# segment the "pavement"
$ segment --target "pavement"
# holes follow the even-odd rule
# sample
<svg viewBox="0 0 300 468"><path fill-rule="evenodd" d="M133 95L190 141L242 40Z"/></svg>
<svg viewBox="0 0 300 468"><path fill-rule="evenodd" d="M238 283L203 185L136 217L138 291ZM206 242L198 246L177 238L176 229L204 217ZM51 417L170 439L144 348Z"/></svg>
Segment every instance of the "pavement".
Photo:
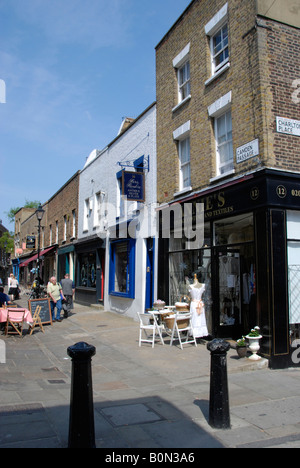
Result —
<svg viewBox="0 0 300 468"><path fill-rule="evenodd" d="M67 448L68 442L72 362L67 352L68 347L83 341L96 347L96 354L92 360L92 371L96 446L116 455L135 449L153 449L154 453L167 448L174 452L184 448L188 452L201 448L300 448L300 369L289 369L280 371L268 370L266 359L254 364L246 358L239 360L233 348L227 354L231 429L223 430L212 428L209 424L210 354L204 342L196 347L189 344L182 350L177 346L169 346L170 337L165 336L165 346L158 342L153 349L148 343L138 347L139 325L133 319L94 307L75 306L73 313L67 320L46 326L44 335L38 327L31 336L1 336L0 344L5 346L6 364L0 364L0 448ZM23 297L19 305L28 306Z"/></svg>

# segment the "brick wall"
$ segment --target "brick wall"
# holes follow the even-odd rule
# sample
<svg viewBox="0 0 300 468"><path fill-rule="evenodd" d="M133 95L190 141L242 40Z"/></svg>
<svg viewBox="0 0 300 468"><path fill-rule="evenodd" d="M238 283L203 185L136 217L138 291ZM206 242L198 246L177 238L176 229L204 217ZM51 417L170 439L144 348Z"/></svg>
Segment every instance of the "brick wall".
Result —
<svg viewBox="0 0 300 468"><path fill-rule="evenodd" d="M268 50L268 59L270 82L273 97L271 110L272 116L273 143L274 147L275 166L282 169L300 172L300 160L299 156L300 140L298 136L286 135L276 132L276 116L283 117L295 120L300 120L300 92L297 93L296 84L297 79L300 87L300 30L286 25L270 21L266 24L273 29L268 34L267 44Z"/></svg>
<svg viewBox="0 0 300 468"><path fill-rule="evenodd" d="M77 234L78 206L79 176L79 171L48 201L48 209L47 224L45 230L45 246L50 245L50 225L52 225L52 244L56 244L56 222L58 222L58 243L60 246L65 243L70 243L73 235L73 217L72 213L75 209L76 217L76 236ZM67 219L67 234L66 239L64 242L64 215Z"/></svg>
<svg viewBox="0 0 300 468"><path fill-rule="evenodd" d="M276 120L274 106L276 96L277 114L280 101L282 106L280 110L286 117L297 119L295 106L288 95L292 80L298 78L299 62L299 30L264 18L256 18L256 1L228 0L229 56L230 67L219 76L208 84L204 84L211 77L211 61L209 40L204 27L225 4L225 0L195 0L156 47L157 73L157 129L158 201L161 203L171 201L179 188L179 162L177 145L173 138L173 132L190 119L191 125L190 135L191 147L191 182L193 191L209 186L216 175L216 146L214 134L213 121L208 114L208 107L221 97L232 91L231 109L232 115L234 161L237 148L255 139L259 139L260 147L259 158L253 158L239 164L235 163L235 176L255 169L260 166L291 168L299 170L295 148L298 140L283 137L275 134L274 124ZM174 107L178 104L178 90L176 71L173 66L173 59L190 43L190 55L191 99L174 111ZM295 158L288 153L293 145ZM283 53L286 59L281 59ZM283 159L289 157L289 162Z"/></svg>

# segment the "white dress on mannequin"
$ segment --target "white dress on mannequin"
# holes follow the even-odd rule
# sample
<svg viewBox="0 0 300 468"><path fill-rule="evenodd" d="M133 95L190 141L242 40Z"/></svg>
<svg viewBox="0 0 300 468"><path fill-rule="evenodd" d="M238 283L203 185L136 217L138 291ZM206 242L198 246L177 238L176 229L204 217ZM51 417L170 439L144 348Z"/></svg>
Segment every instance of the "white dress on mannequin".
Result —
<svg viewBox="0 0 300 468"><path fill-rule="evenodd" d="M201 284L196 282L190 286L189 293L190 291L191 301L190 310L192 314L192 324L195 338L200 338L209 335L207 327L205 313L205 307L202 301L202 297L205 291L205 284Z"/></svg>

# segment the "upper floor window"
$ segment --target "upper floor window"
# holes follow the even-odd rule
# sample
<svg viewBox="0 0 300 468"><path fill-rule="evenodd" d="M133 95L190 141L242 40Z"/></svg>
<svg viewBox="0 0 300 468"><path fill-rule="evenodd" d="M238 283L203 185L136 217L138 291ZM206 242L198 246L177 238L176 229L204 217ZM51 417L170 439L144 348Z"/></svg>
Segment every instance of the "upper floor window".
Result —
<svg viewBox="0 0 300 468"><path fill-rule="evenodd" d="M229 59L228 38L228 25L226 24L211 38L212 56L213 73L217 72L221 67L227 63Z"/></svg>
<svg viewBox="0 0 300 468"><path fill-rule="evenodd" d="M231 111L226 112L226 113L215 119L215 133L217 148L217 171L218 175L224 175L232 171L234 168L233 141L232 143L232 122Z"/></svg>
<svg viewBox="0 0 300 468"><path fill-rule="evenodd" d="M214 132L216 144L216 177L224 176L228 175L234 171L233 137L232 136L232 119L231 110L232 94L231 91L220 98L208 107L208 114L214 121Z"/></svg>
<svg viewBox="0 0 300 468"><path fill-rule="evenodd" d="M191 181L190 158L190 138L186 138L185 140L178 141L179 149L180 173L180 190L183 190L191 186Z"/></svg>
<svg viewBox="0 0 300 468"><path fill-rule="evenodd" d="M188 121L173 132L173 138L177 143L178 147L179 163L179 192L187 189L191 189L191 175L190 144L190 131L191 125L190 121Z"/></svg>
<svg viewBox="0 0 300 468"><path fill-rule="evenodd" d="M173 59L173 67L176 69L178 88L178 96L177 100L176 105L173 110L174 111L182 104L191 98L190 70L190 62L189 58L190 48L190 43Z"/></svg>
<svg viewBox="0 0 300 468"><path fill-rule="evenodd" d="M211 77L207 80L205 84L207 85L218 76L226 70L230 66L229 59L229 45L228 22L228 3L226 3L210 21L206 24L205 28L205 32L208 37L210 42L211 68Z"/></svg>
<svg viewBox="0 0 300 468"><path fill-rule="evenodd" d="M181 102L190 96L190 63L188 60L182 67L178 69L178 78L179 98L179 102Z"/></svg>

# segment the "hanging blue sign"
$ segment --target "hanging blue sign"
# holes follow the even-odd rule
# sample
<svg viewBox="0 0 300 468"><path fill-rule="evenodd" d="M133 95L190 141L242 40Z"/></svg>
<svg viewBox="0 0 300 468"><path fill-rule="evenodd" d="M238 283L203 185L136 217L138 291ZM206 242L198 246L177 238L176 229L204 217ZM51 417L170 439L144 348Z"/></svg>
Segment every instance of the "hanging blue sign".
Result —
<svg viewBox="0 0 300 468"><path fill-rule="evenodd" d="M123 171L122 178L122 194L128 198L126 199L132 201L145 202L145 174L138 172L129 172Z"/></svg>

